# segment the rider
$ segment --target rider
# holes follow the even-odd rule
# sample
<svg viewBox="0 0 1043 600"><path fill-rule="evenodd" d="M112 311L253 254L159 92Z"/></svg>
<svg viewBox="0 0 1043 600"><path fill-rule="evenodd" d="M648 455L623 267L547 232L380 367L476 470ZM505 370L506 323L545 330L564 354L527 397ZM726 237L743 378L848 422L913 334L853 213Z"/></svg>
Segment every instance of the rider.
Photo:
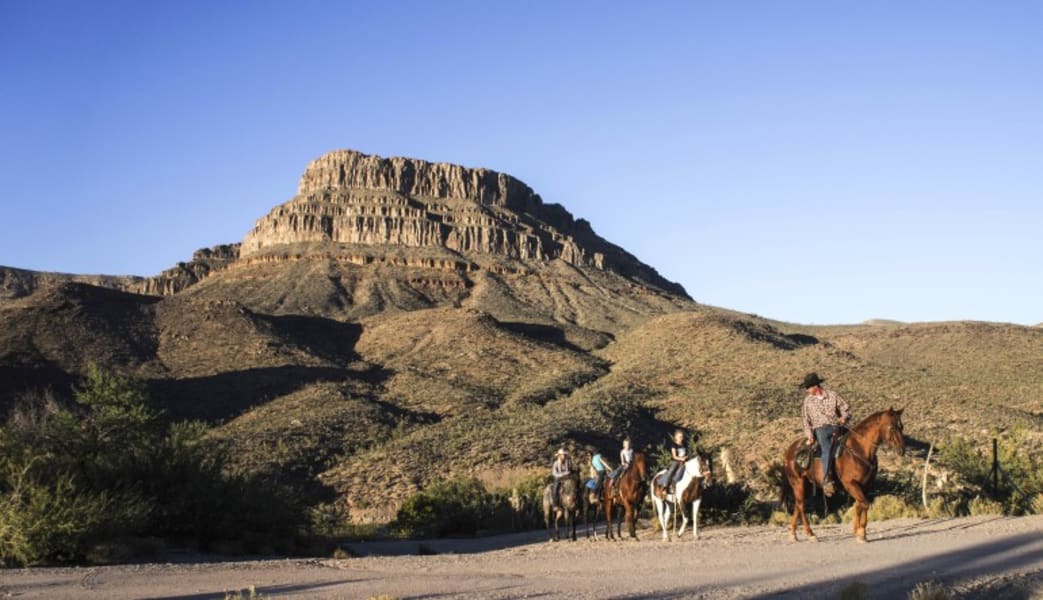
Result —
<svg viewBox="0 0 1043 600"><path fill-rule="evenodd" d="M676 429L673 435L673 442L671 446L671 463L667 471L666 480L666 489L667 493L672 492L675 484L674 479L678 469L682 468L687 459L687 449L684 442L684 432L680 429Z"/></svg>
<svg viewBox="0 0 1043 600"><path fill-rule="evenodd" d="M560 490L562 481L567 477L572 475L574 468L573 464L567 452L564 448L559 448L552 466L552 475L554 479L552 501L553 506L557 509L560 505Z"/></svg>
<svg viewBox="0 0 1043 600"><path fill-rule="evenodd" d="M603 457L599 451L595 451L591 459L591 466L595 472L595 494L600 495L606 474L612 469L611 465Z"/></svg>
<svg viewBox="0 0 1043 600"><path fill-rule="evenodd" d="M805 437L805 444L811 446L817 438L821 448L821 460L823 471L823 492L828 496L832 496L835 491L832 470L832 453L833 437L837 427L846 424L850 414L850 406L837 392L823 389L820 384L826 381L812 371L805 376L802 386L807 392L802 407L803 426Z"/></svg>
<svg viewBox="0 0 1043 600"><path fill-rule="evenodd" d="M620 466L612 473L611 477L615 478L624 473L629 468L634 456L634 450L631 446L631 440L629 435L622 440L622 448L620 452Z"/></svg>

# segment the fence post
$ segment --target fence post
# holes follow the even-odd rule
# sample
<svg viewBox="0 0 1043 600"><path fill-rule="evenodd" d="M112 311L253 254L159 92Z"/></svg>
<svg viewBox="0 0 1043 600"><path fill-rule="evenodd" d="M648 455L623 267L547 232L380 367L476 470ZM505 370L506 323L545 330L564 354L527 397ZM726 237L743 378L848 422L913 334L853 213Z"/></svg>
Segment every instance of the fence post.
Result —
<svg viewBox="0 0 1043 600"><path fill-rule="evenodd" d="M997 438L993 438L993 461L992 468L993 490L994 495L998 496L999 494L998 480L999 474L998 451L998 442Z"/></svg>
<svg viewBox="0 0 1043 600"><path fill-rule="evenodd" d="M927 484L928 480L929 466L933 451L933 441L930 445L925 461L922 488L922 500L924 508L928 509Z"/></svg>

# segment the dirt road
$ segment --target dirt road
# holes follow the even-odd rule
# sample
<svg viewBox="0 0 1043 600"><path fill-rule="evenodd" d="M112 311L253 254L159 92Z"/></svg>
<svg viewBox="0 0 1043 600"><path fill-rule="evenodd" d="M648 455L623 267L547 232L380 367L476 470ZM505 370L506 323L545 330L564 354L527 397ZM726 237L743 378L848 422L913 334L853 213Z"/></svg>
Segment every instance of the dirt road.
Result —
<svg viewBox="0 0 1043 600"><path fill-rule="evenodd" d="M820 542L790 542L783 527L702 527L700 540L660 542L649 527L642 529L639 542L588 541L548 543L539 532L472 540L442 540L423 543L423 556L419 542L378 542L351 544L349 549L360 556L342 560L331 559L136 565L89 568L19 569L0 571L0 598L171 598L190 599L223 598L226 592L255 587L259 595L276 598L367 598L384 595L396 598L752 598L757 597L832 598L855 581L865 585L871 598L903 598L920 582L932 580L945 585L955 597L1002 599L1043 598L1043 516L1017 518L989 517L940 520L897 520L870 524L869 544L856 544L847 525L817 527Z"/></svg>

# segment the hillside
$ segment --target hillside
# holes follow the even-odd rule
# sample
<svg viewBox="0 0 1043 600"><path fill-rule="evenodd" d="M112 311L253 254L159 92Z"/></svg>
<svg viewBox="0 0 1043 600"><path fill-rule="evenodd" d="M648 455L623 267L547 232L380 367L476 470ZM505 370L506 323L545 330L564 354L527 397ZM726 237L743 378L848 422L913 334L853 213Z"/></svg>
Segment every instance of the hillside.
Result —
<svg viewBox="0 0 1043 600"><path fill-rule="evenodd" d="M240 243L215 246L155 277L121 278L36 273L12 268L0 269L0 407L6 410L27 390L48 386L63 395L93 363L141 378L170 419L204 419L213 439L226 444L238 468L287 483L311 499L340 499L354 521L386 521L404 498L435 479L464 473L501 487L543 470L558 445L612 449L626 432L640 445L659 445L677 425L695 431L703 448L726 449L731 473L763 490L781 448L799 432L799 380L814 369L852 403L857 418L890 406L906 408L906 432L915 450L957 433L983 442L1000 430L1025 429L1031 443L1043 446L1043 328L991 323L876 323L825 328L782 323L698 304L655 271L513 177L485 170L337 150L309 164L294 197L262 217ZM885 454L882 469L913 469L915 454L902 460Z"/></svg>

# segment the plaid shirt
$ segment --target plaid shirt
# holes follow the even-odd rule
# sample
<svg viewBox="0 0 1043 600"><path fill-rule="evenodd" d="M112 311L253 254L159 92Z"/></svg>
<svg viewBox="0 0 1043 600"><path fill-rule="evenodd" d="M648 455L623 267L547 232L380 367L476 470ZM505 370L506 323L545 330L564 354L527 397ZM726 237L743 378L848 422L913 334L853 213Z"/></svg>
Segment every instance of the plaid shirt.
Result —
<svg viewBox="0 0 1043 600"><path fill-rule="evenodd" d="M850 409L848 404L838 393L828 390L823 390L823 394L819 396L809 394L804 398L802 410L803 416L803 425L805 436L811 439L813 430L819 427L837 424L839 418L847 419L850 415Z"/></svg>

